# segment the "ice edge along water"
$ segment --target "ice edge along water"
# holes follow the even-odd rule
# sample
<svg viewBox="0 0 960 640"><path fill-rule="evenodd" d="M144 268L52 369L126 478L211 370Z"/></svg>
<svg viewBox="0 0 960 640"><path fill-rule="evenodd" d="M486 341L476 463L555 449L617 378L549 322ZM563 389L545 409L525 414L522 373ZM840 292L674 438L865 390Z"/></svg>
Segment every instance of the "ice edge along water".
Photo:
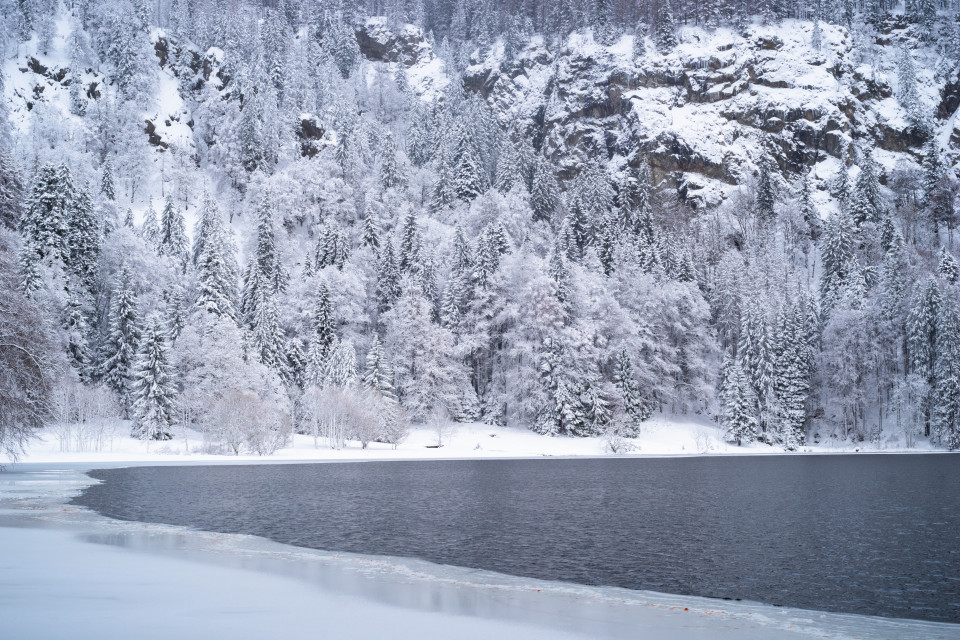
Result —
<svg viewBox="0 0 960 640"><path fill-rule="evenodd" d="M17 552L0 560L0 610L4 610L5 627L18 638L45 637L70 629L70 637L129 637L130 624L151 626L138 637L197 636L230 632L234 638L257 637L280 630L285 638L314 637L321 631L342 637L446 637L559 638L569 637L634 638L642 632L645 638L960 638L960 625L781 608L768 605L537 580L404 558L327 552L281 544L255 536L198 531L181 527L114 520L65 503L95 481L85 474L93 464L20 464L0 476L0 546ZM162 619L151 607L166 602ZM135 462L115 462L96 466L133 466ZM136 612L146 613L149 622L134 619Z"/></svg>

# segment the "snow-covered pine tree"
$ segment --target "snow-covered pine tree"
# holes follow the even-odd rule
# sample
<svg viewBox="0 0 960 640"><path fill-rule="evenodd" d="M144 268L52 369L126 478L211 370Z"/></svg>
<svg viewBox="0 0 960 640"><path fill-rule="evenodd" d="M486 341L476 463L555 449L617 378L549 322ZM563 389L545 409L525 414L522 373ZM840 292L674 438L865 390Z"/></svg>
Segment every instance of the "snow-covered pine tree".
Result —
<svg viewBox="0 0 960 640"><path fill-rule="evenodd" d="M611 45L616 39L617 35L615 27L613 23L613 0L596 0L593 4L593 19L592 24L594 37L597 42L605 46Z"/></svg>
<svg viewBox="0 0 960 640"><path fill-rule="evenodd" d="M718 402L721 410L726 407L733 391L732 385L733 381L732 377L734 364L737 362L731 350L725 350L718 375L716 390Z"/></svg>
<svg viewBox="0 0 960 640"><path fill-rule="evenodd" d="M573 434L580 436L594 436L603 434L609 426L612 416L612 412L601 388L601 382L598 378L589 382L579 395L582 403L586 419L585 427L579 432Z"/></svg>
<svg viewBox="0 0 960 640"><path fill-rule="evenodd" d="M876 164L869 149L864 149L862 153L861 170L857 178L851 203L851 213L853 220L858 226L867 221L878 223L886 213L886 204L882 198Z"/></svg>
<svg viewBox="0 0 960 640"><path fill-rule="evenodd" d="M185 267L189 257L189 244L185 228L185 222L182 214L175 206L172 198L168 197L161 215L158 242L157 246L159 255L171 257L177 264Z"/></svg>
<svg viewBox="0 0 960 640"><path fill-rule="evenodd" d="M24 190L22 176L5 141L6 129L2 109L0 107L0 227L15 229L19 223L23 201ZM0 90L2 90L2 73L0 73Z"/></svg>
<svg viewBox="0 0 960 640"><path fill-rule="evenodd" d="M536 415L533 429L540 434L554 436L559 435L559 431L566 404L572 401L564 383L560 378L558 369L560 357L559 347L553 337L545 337L542 344L538 368L540 384L547 402L542 403L536 407Z"/></svg>
<svg viewBox="0 0 960 640"><path fill-rule="evenodd" d="M435 323L440 323L440 309L441 299L434 252L431 250L426 252L418 268L414 270L414 274L423 292L424 296L430 304L432 314L431 316Z"/></svg>
<svg viewBox="0 0 960 640"><path fill-rule="evenodd" d="M950 297L946 297L938 310L933 378L931 424L937 439L946 444L951 450L957 449L960 444L960 321L955 301Z"/></svg>
<svg viewBox="0 0 960 640"><path fill-rule="evenodd" d="M81 303L75 295L71 295L64 311L64 319L62 326L67 335L67 351L71 364L76 371L81 381L86 383L90 381L92 360L89 345L89 338L90 330Z"/></svg>
<svg viewBox="0 0 960 640"><path fill-rule="evenodd" d="M375 217L375 213L368 209L366 217L364 218L363 231L363 242L364 246L368 246L373 251L375 255L379 252L380 244L380 229Z"/></svg>
<svg viewBox="0 0 960 640"><path fill-rule="evenodd" d="M295 385L297 389L302 390L306 387L307 357L299 340L295 339L285 341L286 347L285 357L287 364L287 380L289 384Z"/></svg>
<svg viewBox="0 0 960 640"><path fill-rule="evenodd" d="M401 294L400 283L400 270L396 259L392 241L388 238L385 242L381 251L377 265L377 283L376 290L379 312L383 313L391 308Z"/></svg>
<svg viewBox="0 0 960 640"><path fill-rule="evenodd" d="M80 187L74 190L74 197L68 209L68 241L70 262L69 267L72 272L76 274L87 287L93 287L98 269L98 263L102 241L102 222L97 214L86 188Z"/></svg>
<svg viewBox="0 0 960 640"><path fill-rule="evenodd" d="M320 270L328 266L334 266L341 270L349 257L349 242L342 227L334 221L329 220L322 225L318 234L314 260L316 269Z"/></svg>
<svg viewBox="0 0 960 640"><path fill-rule="evenodd" d="M35 247L40 258L50 257L66 265L69 258L69 222L74 199L74 188L71 173L65 165L58 166L49 164L40 168L36 176L20 222L19 229L24 238Z"/></svg>
<svg viewBox="0 0 960 640"><path fill-rule="evenodd" d="M72 71L69 92L70 112L79 117L86 115L88 103L83 88L82 75L77 71Z"/></svg>
<svg viewBox="0 0 960 640"><path fill-rule="evenodd" d="M327 369L327 364L330 354L337 339L335 318L326 282L321 281L318 287L316 302L314 308L312 330L308 348L305 381L306 386L316 385L322 387Z"/></svg>
<svg viewBox="0 0 960 640"><path fill-rule="evenodd" d="M560 203L560 189L550 163L543 156L538 156L535 163L531 189L531 204L534 220L551 221Z"/></svg>
<svg viewBox="0 0 960 640"><path fill-rule="evenodd" d="M397 155L397 150L391 133L387 132L382 141L380 152L380 178L381 186L385 189L390 189L392 188L401 189L405 187L407 183L407 177L399 162Z"/></svg>
<svg viewBox="0 0 960 640"><path fill-rule="evenodd" d="M598 218L612 211L614 207L615 193L610 183L605 169L596 160L587 164L577 182L576 189L576 197L580 204L591 218Z"/></svg>
<svg viewBox="0 0 960 640"><path fill-rule="evenodd" d="M933 195L945 172L945 167L939 144L936 139L931 137L925 144L923 150L921 195L920 206L924 209L928 207Z"/></svg>
<svg viewBox="0 0 960 640"><path fill-rule="evenodd" d="M477 285L482 288L487 288L490 276L500 267L501 257L510 249L502 223L496 221L486 226L481 233L478 242L473 274ZM455 257L459 267L463 269L466 257L462 255Z"/></svg>
<svg viewBox="0 0 960 640"><path fill-rule="evenodd" d="M744 442L754 442L759 436L758 424L754 414L756 402L752 396L751 386L739 363L734 361L730 369L727 385L727 396L723 416L723 424L729 437L740 447Z"/></svg>
<svg viewBox="0 0 960 640"><path fill-rule="evenodd" d="M586 249L595 243L595 230L589 214L576 196L570 206L570 211L564 221L565 230L569 240L567 248L567 257L575 262L579 262L583 259Z"/></svg>
<svg viewBox="0 0 960 640"><path fill-rule="evenodd" d="M467 240L462 226L458 224L455 228L452 248L451 263L452 274L460 276L468 274L472 271L474 264L474 258L472 249L470 244Z"/></svg>
<svg viewBox="0 0 960 640"><path fill-rule="evenodd" d="M103 163L101 169L101 177L100 192L108 201L116 201L116 191L114 179L114 173L113 166L110 154L108 154Z"/></svg>
<svg viewBox="0 0 960 640"><path fill-rule="evenodd" d="M171 429L176 391L172 378L172 369L168 352L166 332L162 322L157 316L148 321L137 355L132 377L133 412L134 420L131 433L132 437L144 440L170 440L172 436Z"/></svg>
<svg viewBox="0 0 960 640"><path fill-rule="evenodd" d="M938 258L937 273L948 282L955 285L960 277L960 264L953 255L946 247L942 247Z"/></svg>
<svg viewBox="0 0 960 640"><path fill-rule="evenodd" d="M920 99L917 74L912 53L904 44L900 49L897 58L897 68L898 84L896 96L899 103L906 113L908 121L915 125L919 124L923 121L922 108L922 103Z"/></svg>
<svg viewBox="0 0 960 640"><path fill-rule="evenodd" d="M241 299L240 316L249 327L253 325L255 316L265 317L264 312L256 306L262 301L272 300L275 295L285 291L289 280L289 274L282 262L277 245L274 229L274 221L272 199L269 191L265 191L258 203L256 212L257 218L257 242L256 249L245 271Z"/></svg>
<svg viewBox="0 0 960 640"><path fill-rule="evenodd" d="M107 338L102 347L100 359L100 374L105 383L117 393L127 414L133 401L132 388L134 362L141 335L137 310L137 304L130 273L127 268L122 268L111 298Z"/></svg>
<svg viewBox="0 0 960 640"><path fill-rule="evenodd" d="M756 215L758 223L762 225L766 225L773 221L776 217L775 205L777 200L771 176L773 172L772 164L772 160L763 157L758 166L759 174L757 185L756 202Z"/></svg>
<svg viewBox="0 0 960 640"><path fill-rule="evenodd" d="M643 397L639 386L634 375L632 360L626 349L621 349L617 354L614 375L614 383L619 393L623 408L630 420L630 428L626 437L636 437L640 431L640 424L652 415L652 407Z"/></svg>
<svg viewBox="0 0 960 640"><path fill-rule="evenodd" d="M418 103L411 116L411 124L406 137L407 143L406 151L409 159L416 167L421 167L430 161L436 151L432 143L434 114L428 111L424 105Z"/></svg>
<svg viewBox="0 0 960 640"><path fill-rule="evenodd" d="M909 370L928 385L926 397L922 398L926 436L930 436L930 401L929 394L934 385L934 376L937 352L937 322L943 302L943 297L936 279L930 276L927 281L916 285L907 323L907 346Z"/></svg>
<svg viewBox="0 0 960 640"><path fill-rule="evenodd" d="M656 239L656 229L654 224L652 208L652 189L649 165L645 160L640 166L637 177L637 204L635 208L634 218L635 222L634 233L637 237L642 237L647 243L654 243Z"/></svg>
<svg viewBox="0 0 960 640"><path fill-rule="evenodd" d="M655 35L655 43L658 51L662 54L666 54L673 50L678 43L676 33L676 25L673 13L671 9L669 0L663 0L659 5L657 16Z"/></svg>
<svg viewBox="0 0 960 640"><path fill-rule="evenodd" d="M480 157L476 142L468 127L463 126L459 129L452 157L452 168L453 188L458 198L464 201L469 202L485 192L489 186L488 176Z"/></svg>
<svg viewBox="0 0 960 640"><path fill-rule="evenodd" d="M433 185L431 195L431 210L436 211L441 211L451 206L456 202L458 195L455 176L450 155L446 149L446 145L440 145L436 155L436 178Z"/></svg>
<svg viewBox="0 0 960 640"><path fill-rule="evenodd" d="M832 195L834 196L840 209L846 211L848 210L852 196L852 190L847 162L850 154L848 142L842 138L838 155L840 162L840 166L830 185Z"/></svg>
<svg viewBox="0 0 960 640"><path fill-rule="evenodd" d="M938 3L934 0L909 0L905 3L906 9L906 16L911 22L915 22L919 27L918 32L923 40L929 41L933 41L936 33L935 25L937 20Z"/></svg>
<svg viewBox="0 0 960 640"><path fill-rule="evenodd" d="M217 214L216 219L212 215L215 209L218 215L219 211L211 195L205 190L201 199L198 220L194 228L193 240L191 256L191 260L194 265L198 263L205 244L214 227L218 225L222 227L222 221Z"/></svg>
<svg viewBox="0 0 960 640"><path fill-rule="evenodd" d="M178 286L173 286L164 292L165 305L164 314L169 337L172 345L177 339L183 330L187 326L188 318L187 319L188 311L183 289Z"/></svg>
<svg viewBox="0 0 960 640"><path fill-rule="evenodd" d="M905 266L903 262L903 243L902 236L898 233L885 254L880 273L880 306L884 318L899 325L903 323L902 303L905 297L906 285L904 278Z"/></svg>
<svg viewBox="0 0 960 640"><path fill-rule="evenodd" d="M848 270L848 264L853 256L854 247L853 242L853 224L850 216L841 211L828 219L821 242L822 252L822 271L820 288L821 300L824 308L828 310L832 307L840 293L846 285Z"/></svg>
<svg viewBox="0 0 960 640"><path fill-rule="evenodd" d="M442 326L457 333L461 318L468 303L467 301L471 290L470 281L470 272L453 272L448 279L445 287L440 305L440 320Z"/></svg>
<svg viewBox="0 0 960 640"><path fill-rule="evenodd" d="M156 212L151 204L144 213L143 222L139 233L149 247L156 251L160 237L160 227Z"/></svg>
<svg viewBox="0 0 960 640"><path fill-rule="evenodd" d="M770 327L765 314L760 307L760 300L753 298L743 313L741 329L737 355L741 370L750 386L751 396L756 402L756 413L761 415L766 408L766 403L773 380L772 346L770 342ZM760 425L765 429L766 425Z"/></svg>
<svg viewBox="0 0 960 640"><path fill-rule="evenodd" d="M389 400L396 400L393 384L393 372L384 352L383 346L378 336L375 334L366 358L366 364L363 382L366 387L377 392Z"/></svg>
<svg viewBox="0 0 960 640"><path fill-rule="evenodd" d="M615 266L616 251L620 234L617 229L617 225L612 214L606 214L601 217L596 230L596 249L605 275L609 276L613 273Z"/></svg>
<svg viewBox="0 0 960 640"><path fill-rule="evenodd" d="M323 385L345 388L354 386L359 382L357 370L356 355L352 341L336 339L327 358L323 379Z"/></svg>
<svg viewBox="0 0 960 640"><path fill-rule="evenodd" d="M572 290L571 277L563 248L559 243L555 243L551 256L549 267L549 273L556 285L556 293L558 301L569 311L572 303Z"/></svg>
<svg viewBox="0 0 960 640"><path fill-rule="evenodd" d="M411 209L404 218L402 225L399 249L399 260L398 265L401 271L406 272L412 271L419 267L423 258L422 251L423 243L420 232L419 224L415 212Z"/></svg>
<svg viewBox="0 0 960 640"><path fill-rule="evenodd" d="M249 173L266 167L266 154L264 148L263 117L263 109L257 92L248 86L244 96L239 132L240 160L242 167Z"/></svg>
<svg viewBox="0 0 960 640"><path fill-rule="evenodd" d="M521 156L520 152L517 148L509 139L505 139L497 160L496 174L494 183L498 191L505 193L509 192L515 185L524 183L524 175Z"/></svg>
<svg viewBox="0 0 960 640"><path fill-rule="evenodd" d="M291 373L286 357L287 350L282 329L280 325L280 313L274 296L265 287L258 290L258 299L252 306L254 311L250 324L250 340L251 346L259 361L275 372L284 380L291 380Z"/></svg>
<svg viewBox="0 0 960 640"><path fill-rule="evenodd" d="M196 305L207 312L237 320L238 268L235 257L235 250L218 208L211 198L206 197L201 208L201 217L195 237L194 252L197 271L197 290Z"/></svg>
<svg viewBox="0 0 960 640"><path fill-rule="evenodd" d="M815 18L811 36L811 48L819 52L822 47L822 30L819 17Z"/></svg>
<svg viewBox="0 0 960 640"><path fill-rule="evenodd" d="M640 61L645 58L647 53L646 44L646 39L649 32L649 25L642 19L638 21L633 33L632 56L635 63Z"/></svg>
<svg viewBox="0 0 960 640"><path fill-rule="evenodd" d="M804 329L802 322L802 314L791 305L787 305L778 312L776 324L776 336L774 342L774 365L773 388L777 404L777 417L780 442L786 450L795 450L803 444L807 413L806 409L809 391Z"/></svg>
<svg viewBox="0 0 960 640"><path fill-rule="evenodd" d="M39 249L32 240L26 239L20 249L18 256L19 287L22 292L30 296L41 289L43 285L43 280L40 273L39 264L42 258Z"/></svg>

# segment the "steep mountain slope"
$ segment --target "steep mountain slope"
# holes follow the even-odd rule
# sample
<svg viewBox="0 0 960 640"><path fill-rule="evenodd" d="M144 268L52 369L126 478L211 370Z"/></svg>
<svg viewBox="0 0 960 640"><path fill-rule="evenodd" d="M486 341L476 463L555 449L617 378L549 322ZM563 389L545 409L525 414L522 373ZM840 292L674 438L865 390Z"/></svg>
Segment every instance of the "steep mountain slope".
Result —
<svg viewBox="0 0 960 640"><path fill-rule="evenodd" d="M632 437L654 413L694 413L722 424L732 442L759 440L793 449L806 439L930 441L960 445L960 343L954 343L960 267L954 254L960 94L955 43L926 37L930 25L892 13L880 20L722 20L719 27L637 28L635 36L580 28L537 34L529 24L498 37L438 38L400 20L335 12L287 12L241 3L233 20L216 19L208 3L188 15L156 20L144 3L118 0L89 7L58 7L57 19L4 45L0 183L4 221L17 229L21 278L58 328L79 390L107 384L126 416L136 419L146 399L131 378L150 375L170 383L158 415L206 429L247 397L251 415L263 409L273 432L229 447L270 448L290 429L320 428L322 408L334 405L357 420L385 402L377 436L356 425L352 437L381 437L405 420L481 420L561 435ZM936 33L946 34L957 22L947 13L936 16ZM137 337L151 319L152 353Z"/></svg>

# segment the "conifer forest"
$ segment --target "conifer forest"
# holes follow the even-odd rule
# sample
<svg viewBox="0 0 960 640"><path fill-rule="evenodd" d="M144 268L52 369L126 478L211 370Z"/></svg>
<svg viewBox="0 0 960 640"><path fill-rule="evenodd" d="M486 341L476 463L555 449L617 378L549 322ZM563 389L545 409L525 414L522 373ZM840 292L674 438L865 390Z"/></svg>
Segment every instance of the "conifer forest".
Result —
<svg viewBox="0 0 960 640"><path fill-rule="evenodd" d="M504 426L559 437L603 436L616 453L653 418L695 420L717 427L729 443L790 451L817 444L960 448L960 110L960 2L949 0L0 0L0 452L16 456L41 428L100 420L113 421L136 439L165 441L187 428L201 434L210 453L273 453L296 434L322 434L332 443L399 443L411 426L447 421Z"/></svg>

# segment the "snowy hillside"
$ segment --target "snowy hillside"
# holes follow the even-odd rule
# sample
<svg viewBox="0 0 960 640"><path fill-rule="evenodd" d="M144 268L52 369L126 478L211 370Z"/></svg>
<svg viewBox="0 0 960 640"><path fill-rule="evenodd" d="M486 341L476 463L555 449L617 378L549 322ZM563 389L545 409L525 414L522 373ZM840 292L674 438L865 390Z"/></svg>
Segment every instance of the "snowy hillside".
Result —
<svg viewBox="0 0 960 640"><path fill-rule="evenodd" d="M440 0L354 7L337 0L300 0L274 8L255 3L116 0L75 3L0 0L2 45L0 136L0 277L13 304L0 310L0 365L23 376L11 378L10 409L0 427L0 449L14 455L39 425L132 424L132 436L152 442L198 433L207 452L267 454L317 432L336 450L351 442L387 447L450 422L576 437L606 450L642 445L650 424L677 425L671 452L687 446L690 423L710 428L711 448L960 447L960 272L954 240L960 136L960 30L955 7L922 2L761 3L747 11L741 1L686 3L485 3L472 8Z"/></svg>

